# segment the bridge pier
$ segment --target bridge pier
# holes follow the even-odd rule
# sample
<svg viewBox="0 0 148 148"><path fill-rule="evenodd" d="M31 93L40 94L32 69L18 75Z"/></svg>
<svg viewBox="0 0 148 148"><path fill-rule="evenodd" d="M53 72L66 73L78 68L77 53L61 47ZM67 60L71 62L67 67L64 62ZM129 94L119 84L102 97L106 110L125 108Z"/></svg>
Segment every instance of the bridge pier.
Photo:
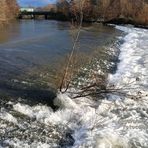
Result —
<svg viewBox="0 0 148 148"><path fill-rule="evenodd" d="M33 13L32 18L32 19L36 19L36 17Z"/></svg>
<svg viewBox="0 0 148 148"><path fill-rule="evenodd" d="M48 15L45 14L45 20L47 20L48 19Z"/></svg>

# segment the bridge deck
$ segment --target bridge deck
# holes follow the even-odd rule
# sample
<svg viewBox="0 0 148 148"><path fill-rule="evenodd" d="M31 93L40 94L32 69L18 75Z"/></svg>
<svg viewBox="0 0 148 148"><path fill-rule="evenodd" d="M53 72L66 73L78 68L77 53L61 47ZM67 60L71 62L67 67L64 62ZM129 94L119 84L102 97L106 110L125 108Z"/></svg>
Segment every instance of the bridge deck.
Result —
<svg viewBox="0 0 148 148"><path fill-rule="evenodd" d="M38 11L30 12L24 11L19 14L21 15L52 15L56 13L49 11Z"/></svg>

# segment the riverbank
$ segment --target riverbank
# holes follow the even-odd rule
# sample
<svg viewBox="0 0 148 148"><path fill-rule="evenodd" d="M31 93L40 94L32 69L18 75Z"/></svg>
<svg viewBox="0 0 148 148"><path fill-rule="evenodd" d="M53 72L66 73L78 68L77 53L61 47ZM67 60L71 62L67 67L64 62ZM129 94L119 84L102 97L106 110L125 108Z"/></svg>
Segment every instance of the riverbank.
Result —
<svg viewBox="0 0 148 148"><path fill-rule="evenodd" d="M138 28L148 29L148 25L145 25L139 24L133 21L124 19L114 19L110 21L99 22L107 25L108 24L121 25L126 26L127 25L131 25Z"/></svg>
<svg viewBox="0 0 148 148"><path fill-rule="evenodd" d="M83 15L83 20L89 22L101 22L106 23L125 24L130 24L141 27L146 27L147 29L148 23L148 3L146 0L140 1L142 0L137 0L133 1L129 0L100 0L100 1L93 2L95 1L86 1L83 3L83 7L82 11ZM72 19L75 21L79 21L80 13L80 9L79 4L77 1L73 1L72 3L65 1L57 1L57 6L56 4L57 10L56 12L63 14L68 20L71 19ZM66 9L61 9L64 8Z"/></svg>
<svg viewBox="0 0 148 148"><path fill-rule="evenodd" d="M96 19L84 19L83 22L84 24L89 23L89 24L98 23L105 25L111 24L120 25L133 25L135 27L148 29L148 25L147 23L143 24L144 23L137 22L133 19L129 19L125 17L126 18L118 18L108 19L110 20L106 19L102 19L102 17L99 18L99 17ZM79 23L74 19L76 18L72 18L64 15L65 14L59 13L53 13L53 14L48 16L47 14L46 20L53 20L66 22L73 23L72 25ZM33 17L31 14L30 16L29 15L22 17L23 16L18 16L17 19L20 20L24 19L25 20L31 20L29 19L36 20L45 20L45 16L39 16Z"/></svg>

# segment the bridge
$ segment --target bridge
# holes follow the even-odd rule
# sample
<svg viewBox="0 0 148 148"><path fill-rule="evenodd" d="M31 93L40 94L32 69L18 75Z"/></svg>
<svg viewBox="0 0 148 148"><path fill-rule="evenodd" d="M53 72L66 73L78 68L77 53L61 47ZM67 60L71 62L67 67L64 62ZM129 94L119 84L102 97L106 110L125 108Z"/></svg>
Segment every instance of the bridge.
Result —
<svg viewBox="0 0 148 148"><path fill-rule="evenodd" d="M32 11L34 12L27 11L23 11L19 13L18 18L21 19L26 18L35 19L39 16L43 16L46 20L47 19L55 18L57 15L58 14L50 11Z"/></svg>

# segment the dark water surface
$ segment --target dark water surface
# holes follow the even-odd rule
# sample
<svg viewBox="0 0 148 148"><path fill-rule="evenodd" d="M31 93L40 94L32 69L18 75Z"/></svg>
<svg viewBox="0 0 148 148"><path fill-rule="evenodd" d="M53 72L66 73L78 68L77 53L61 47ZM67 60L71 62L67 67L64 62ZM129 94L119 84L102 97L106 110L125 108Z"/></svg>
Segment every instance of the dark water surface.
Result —
<svg viewBox="0 0 148 148"><path fill-rule="evenodd" d="M39 98L46 98L46 96L52 96L53 94L41 88L44 86L39 84L44 82L39 81L41 76L40 72L45 70L45 73L50 77L49 82L51 86L55 81L52 76L54 72L59 71L61 67L58 66L64 58L70 51L72 46L72 35L70 27L70 23L66 22L62 22L45 20L23 20L14 22L8 27L0 30L0 94L4 96L22 97ZM90 54L93 50L97 48L108 44L114 40L119 33L116 29L110 26L104 26L97 24L90 25L90 24L83 27L80 38L80 49L81 53ZM33 82L37 83L32 87ZM29 77L30 72L31 76ZM40 87L36 87L39 85Z"/></svg>

